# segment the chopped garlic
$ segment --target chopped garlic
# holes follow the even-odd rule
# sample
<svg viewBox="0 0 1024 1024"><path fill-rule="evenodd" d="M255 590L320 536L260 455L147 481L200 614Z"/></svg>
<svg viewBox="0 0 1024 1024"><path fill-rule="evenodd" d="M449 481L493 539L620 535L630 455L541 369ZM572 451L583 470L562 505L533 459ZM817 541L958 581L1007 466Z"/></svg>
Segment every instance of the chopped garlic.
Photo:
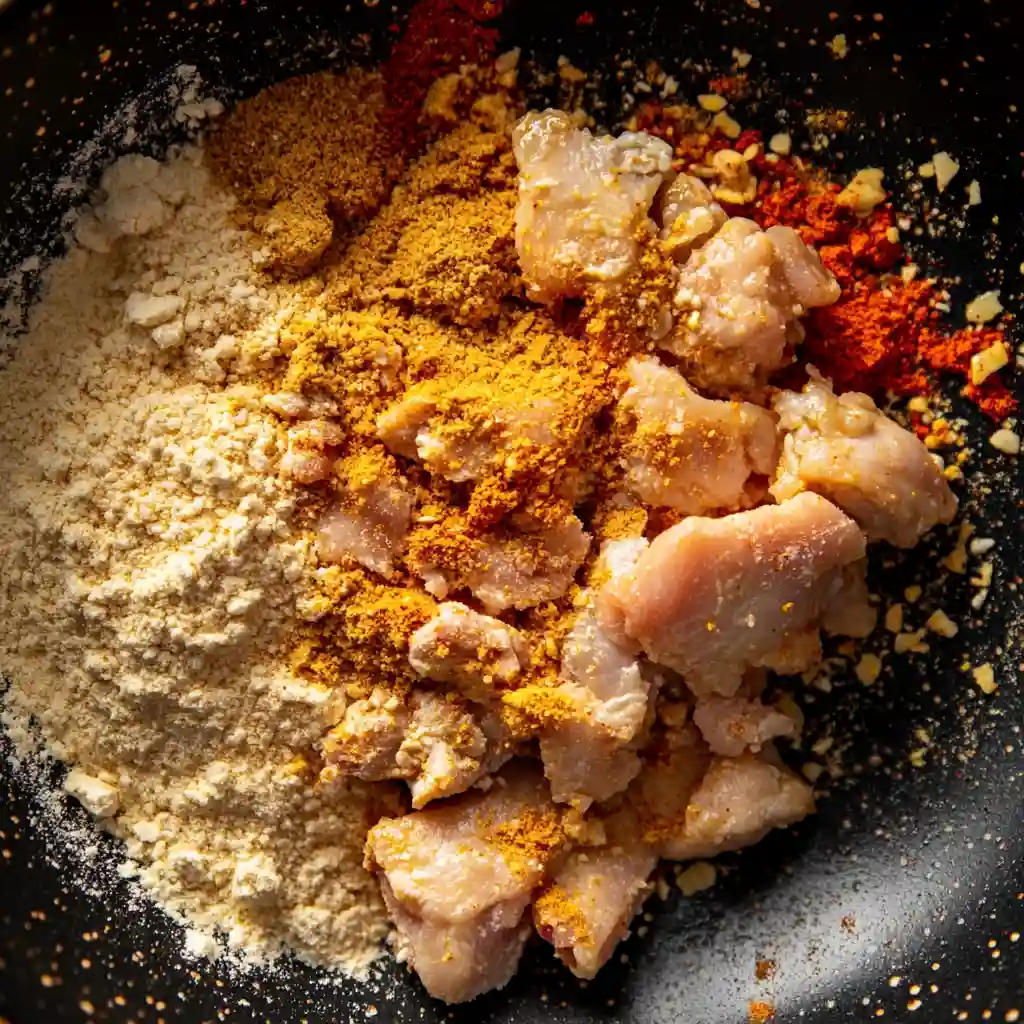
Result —
<svg viewBox="0 0 1024 1024"><path fill-rule="evenodd" d="M966 307L966 318L970 323L979 324L987 323L1004 311L1000 301L1000 293L997 289L977 295Z"/></svg>
<svg viewBox="0 0 1024 1024"><path fill-rule="evenodd" d="M742 131L741 127L737 121L724 112L718 112L713 118L711 122L712 126L722 132L727 138L734 139L738 138Z"/></svg>
<svg viewBox="0 0 1024 1024"><path fill-rule="evenodd" d="M933 163L929 162L919 166L918 171L919 176L923 178L931 178L935 176L935 167Z"/></svg>
<svg viewBox="0 0 1024 1024"><path fill-rule="evenodd" d="M916 584L905 587L904 594L905 599L910 603L915 603L921 596L923 591L921 586Z"/></svg>
<svg viewBox="0 0 1024 1024"><path fill-rule="evenodd" d="M897 633L901 632L903 624L903 606L898 603L891 606L886 612L884 622L886 629L893 633Z"/></svg>
<svg viewBox="0 0 1024 1024"><path fill-rule="evenodd" d="M937 185L939 192L942 193L959 171L959 164L947 153L942 152L934 154L933 163Z"/></svg>
<svg viewBox="0 0 1024 1024"><path fill-rule="evenodd" d="M787 133L777 133L770 138L769 143L769 149L774 153L784 156L789 155L792 150L792 137Z"/></svg>
<svg viewBox="0 0 1024 1024"><path fill-rule="evenodd" d="M714 865L706 861L697 861L691 865L677 876L676 882L684 896L688 897L714 886L717 879L717 873Z"/></svg>
<svg viewBox="0 0 1024 1024"><path fill-rule="evenodd" d="M740 69L746 68L750 63L752 59L752 55L735 47L732 51L732 56L737 65Z"/></svg>
<svg viewBox="0 0 1024 1024"><path fill-rule="evenodd" d="M826 44L828 48L836 59L843 59L850 53L845 34L838 34Z"/></svg>
<svg viewBox="0 0 1024 1024"><path fill-rule="evenodd" d="M926 630L922 629L917 631L902 633L898 634L895 638L894 643L894 650L900 654L909 652L918 653L926 653L929 649L927 644L923 643L923 639L926 634Z"/></svg>
<svg viewBox="0 0 1024 1024"><path fill-rule="evenodd" d="M930 616L926 622L926 627L933 632L945 637L950 638L956 635L960 629L942 610L938 610Z"/></svg>
<svg viewBox="0 0 1024 1024"><path fill-rule="evenodd" d="M713 113L721 112L727 107L728 103L726 98L718 94L706 94L698 96L697 100L700 107L706 111Z"/></svg>
<svg viewBox="0 0 1024 1024"><path fill-rule="evenodd" d="M1020 451L1020 436L1013 431L1005 428L1001 428L993 433L989 438L989 443L995 448L1005 454L1012 455L1018 455Z"/></svg>
<svg viewBox="0 0 1024 1024"><path fill-rule="evenodd" d="M864 653L860 659L854 669L856 677L863 685L868 686L873 685L877 680L880 674L882 665L880 658L876 655L871 653Z"/></svg>
<svg viewBox="0 0 1024 1024"><path fill-rule="evenodd" d="M804 776L811 785L815 785L825 770L825 767L815 762L809 762L803 765L801 771Z"/></svg>
<svg viewBox="0 0 1024 1024"><path fill-rule="evenodd" d="M968 205L973 206L980 205L982 201L980 183L976 180L972 180L968 187Z"/></svg>
<svg viewBox="0 0 1024 1024"><path fill-rule="evenodd" d="M972 675L977 686L986 694L992 694L998 689L998 685L995 680L993 667L989 662L972 670Z"/></svg>
<svg viewBox="0 0 1024 1024"><path fill-rule="evenodd" d="M992 583L994 572L994 563L988 561L980 564L978 570L978 574L970 579L972 585L983 588L988 588Z"/></svg>
<svg viewBox="0 0 1024 1024"><path fill-rule="evenodd" d="M884 173L881 169L870 167L861 170L856 174L849 184L836 198L836 202L853 210L857 216L863 218L868 216L874 208L885 200L886 192L882 185Z"/></svg>
<svg viewBox="0 0 1024 1024"><path fill-rule="evenodd" d="M972 356L970 364L970 380L973 385L978 385L984 382L988 377L997 372L1009 363L1009 351L1005 343L999 341L988 348Z"/></svg>

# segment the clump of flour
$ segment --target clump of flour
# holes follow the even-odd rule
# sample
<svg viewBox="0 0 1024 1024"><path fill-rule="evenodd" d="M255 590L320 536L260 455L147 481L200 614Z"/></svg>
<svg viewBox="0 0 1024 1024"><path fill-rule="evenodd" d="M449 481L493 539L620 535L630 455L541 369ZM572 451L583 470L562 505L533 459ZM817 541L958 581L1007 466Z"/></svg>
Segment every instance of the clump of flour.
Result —
<svg viewBox="0 0 1024 1024"><path fill-rule="evenodd" d="M71 252L47 272L44 293L0 377L0 671L12 681L3 702L3 722L21 757L47 752L75 764L65 789L128 845L129 872L190 926L189 950L210 953L213 929L226 935L230 946L258 958L290 945L309 958L359 973L376 955L387 927L376 886L360 865L371 803L362 789L315 788L303 756L342 711L334 694L291 673L284 643L314 559L296 520L298 497L276 468L287 447L283 426L262 406L258 377L279 354L277 326L288 314L295 293L269 283L254 270L247 236L229 222L233 199L212 184L195 146L174 153L164 164L141 156L124 157L105 173L95 204L77 219Z"/></svg>

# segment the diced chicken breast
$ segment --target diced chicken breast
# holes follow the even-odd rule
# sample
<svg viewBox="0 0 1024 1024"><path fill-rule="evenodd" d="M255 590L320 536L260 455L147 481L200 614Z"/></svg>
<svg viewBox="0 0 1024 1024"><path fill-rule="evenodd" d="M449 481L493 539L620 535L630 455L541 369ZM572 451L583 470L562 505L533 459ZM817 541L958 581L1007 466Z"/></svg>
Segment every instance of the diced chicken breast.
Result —
<svg viewBox="0 0 1024 1024"><path fill-rule="evenodd" d="M937 523L949 523L955 516L958 503L943 475L941 459L932 455L917 437L885 416L868 395L852 392L835 397L828 382L815 373L801 393L783 391L774 396L772 404L786 433L777 478L771 489L778 501L804 490L815 491L839 506L860 525L870 540L885 540L899 547L911 547Z"/></svg>
<svg viewBox="0 0 1024 1024"><path fill-rule="evenodd" d="M562 650L562 681L552 692L568 712L541 718L540 751L554 799L586 807L593 800L604 801L625 789L641 768L633 741L639 736L648 716L651 686L641 673L636 651L619 645L599 624L591 594L578 614ZM594 575L608 579L629 570L647 545L641 537L608 542L603 549Z"/></svg>
<svg viewBox="0 0 1024 1024"><path fill-rule="evenodd" d="M720 391L756 389L764 384L770 374L791 362L791 349L804 337L798 318L810 306L829 305L839 293L826 283L832 279L813 252L805 246L806 254L795 249L789 236L770 236L749 219L733 218L705 245L693 253L681 269L676 299L677 328L658 342L682 360L687 378L699 386ZM814 278L819 272L823 282L816 286Z"/></svg>
<svg viewBox="0 0 1024 1024"><path fill-rule="evenodd" d="M533 903L534 924L540 936L552 944L558 956L577 977L589 979L594 977L611 956L617 944L626 936L631 922L652 888L648 880L657 863L657 851L639 840L634 815L625 811L606 823L608 838L605 846L573 851L554 875L551 883Z"/></svg>
<svg viewBox="0 0 1024 1024"><path fill-rule="evenodd" d="M747 667L764 664L786 640L813 625L841 588L843 567L865 556L865 540L857 525L830 502L806 492L783 503L714 519L691 517L660 534L638 560L633 570L605 584L597 598L602 624L615 636L626 636L638 642L653 661L678 671L696 694L735 695Z"/></svg>
<svg viewBox="0 0 1024 1024"><path fill-rule="evenodd" d="M658 847L678 832L685 819L686 809L711 763L711 753L699 730L691 722L684 722L657 736L653 744L645 751L642 771L630 786L626 799L638 816L638 838L649 845Z"/></svg>
<svg viewBox="0 0 1024 1024"><path fill-rule="evenodd" d="M411 699L412 714L408 729L395 756L395 763L403 778L407 779L414 808L420 808L433 800L461 793L498 768L512 756L512 747L496 716L477 717L462 702L436 694L414 693Z"/></svg>
<svg viewBox="0 0 1024 1024"><path fill-rule="evenodd" d="M566 844L559 811L550 802L546 785L538 772L518 763L506 770L486 793L465 794L435 808L381 821L368 832L366 866L384 875L384 892L399 933L399 949L433 996L452 1002L463 1002L507 981L514 972L522 946L521 921L534 891Z"/></svg>
<svg viewBox="0 0 1024 1024"><path fill-rule="evenodd" d="M397 768L395 759L408 727L411 713L405 702L398 696L377 686L368 698L356 701L348 706L341 721L325 736L322 746L325 762L334 766L343 774L369 781L377 781L400 777L402 772Z"/></svg>
<svg viewBox="0 0 1024 1024"><path fill-rule="evenodd" d="M477 556L475 566L467 575L466 584L489 614L498 614L510 608L521 610L560 598L567 591L589 548L590 538L578 518L572 516L563 525L509 536L487 538Z"/></svg>
<svg viewBox="0 0 1024 1024"><path fill-rule="evenodd" d="M318 548L321 559L326 562L337 563L351 560L380 575L389 576L394 572L394 560L400 552L411 522L414 498L408 486L387 462L372 453L365 456L355 456L342 463L343 490L338 502L325 512L319 524Z"/></svg>
<svg viewBox="0 0 1024 1024"><path fill-rule="evenodd" d="M672 859L683 860L708 857L749 846L759 841L773 829L792 825L815 811L812 789L804 780L788 769L754 754L745 754L737 758L715 757L689 802L677 832L662 843L660 850L662 856Z"/></svg>
<svg viewBox="0 0 1024 1024"><path fill-rule="evenodd" d="M513 755L512 743L496 715L475 715L463 702L432 693L415 693L406 701L377 687L369 698L350 705L340 723L329 732L322 743L325 762L342 773L370 781L401 779L408 783L414 807L419 808L431 801L461 793L505 763Z"/></svg>
<svg viewBox="0 0 1024 1024"><path fill-rule="evenodd" d="M778 737L792 737L796 731L796 721L771 706L763 704L760 700L750 700L743 697L724 697L709 695L698 699L693 712L693 720L714 754L736 758L747 750L758 753L765 744Z"/></svg>
<svg viewBox="0 0 1024 1024"><path fill-rule="evenodd" d="M477 918L464 922L440 924L411 912L398 900L385 877L381 879L381 888L389 916L396 929L394 949L397 962L408 964L416 972L425 988L433 997L452 1004L469 1001L486 992L503 988L515 974L524 946L532 931L526 911L531 896L524 892L519 898L500 902L487 908Z"/></svg>
<svg viewBox="0 0 1024 1024"><path fill-rule="evenodd" d="M577 128L569 114L553 110L528 113L514 129L513 142L519 169L519 199L516 212L516 244L529 297L540 302L551 302L561 297L582 295L589 283L618 283L636 267L639 253L637 235L648 222L648 213L658 189L671 169L672 149L667 143L643 133L625 133L617 138L592 136L588 130Z"/></svg>
<svg viewBox="0 0 1024 1024"><path fill-rule="evenodd" d="M655 211L661 225L661 237L674 260L682 261L696 248L703 244L717 232L727 221L727 215L715 200L709 188L698 178L684 174L679 174L665 184L660 191L655 204Z"/></svg>
<svg viewBox="0 0 1024 1024"><path fill-rule="evenodd" d="M878 615L877 609L871 604L866 576L867 566L865 559L844 567L842 588L825 610L820 625L827 634L858 638L865 638L872 633L877 623Z"/></svg>
<svg viewBox="0 0 1024 1024"><path fill-rule="evenodd" d="M625 444L624 459L627 487L647 504L670 507L688 515L699 515L714 510L732 511L753 506L763 498L779 455L774 417L769 412L751 403L706 399L695 392L679 372L652 358L633 358L626 367L631 384L619 404L635 415L635 431Z"/></svg>
<svg viewBox="0 0 1024 1024"><path fill-rule="evenodd" d="M417 437L437 411L437 402L427 393L413 389L405 394L400 400L380 414L376 424L377 434L391 453L411 459L418 459Z"/></svg>
<svg viewBox="0 0 1024 1024"><path fill-rule="evenodd" d="M440 605L436 616L413 634L410 643L409 662L418 674L436 681L453 684L463 695L473 700L486 702L495 696L495 690L512 682L529 663L529 652L523 637L518 631L495 618L478 613L457 602L448 602Z"/></svg>
<svg viewBox="0 0 1024 1024"><path fill-rule="evenodd" d="M841 288L838 282L823 264L815 251L806 245L794 228L776 225L767 229L765 235L772 243L784 276L794 300L806 309L825 307L833 304L840 298Z"/></svg>
<svg viewBox="0 0 1024 1024"><path fill-rule="evenodd" d="M340 426L334 421L323 419L311 419L288 429L288 448L280 463L281 471L301 484L310 485L330 478L335 459L333 450L344 444L345 436ZM294 409L295 405L288 406L283 400L274 408L279 409L289 408ZM295 396L304 402L301 396Z"/></svg>

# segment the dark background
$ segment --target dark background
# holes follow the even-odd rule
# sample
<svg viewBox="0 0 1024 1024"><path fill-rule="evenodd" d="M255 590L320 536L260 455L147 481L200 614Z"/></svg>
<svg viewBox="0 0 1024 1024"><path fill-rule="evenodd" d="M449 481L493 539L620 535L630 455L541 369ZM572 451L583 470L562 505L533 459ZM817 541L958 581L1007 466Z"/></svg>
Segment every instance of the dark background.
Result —
<svg viewBox="0 0 1024 1024"><path fill-rule="evenodd" d="M897 671L869 690L842 678L828 695L811 688L802 694L811 738L830 731L849 740L843 777L832 784L816 818L723 862L730 870L714 889L691 899L650 900L646 935L623 944L625 963L609 965L596 982L582 987L538 948L506 991L452 1012L426 999L416 983L387 961L370 986L353 985L292 961L247 974L183 957L180 929L117 878L115 845L105 840L90 863L54 840L52 800L31 796L25 773L0 760L0 1013L16 1024L90 1020L107 1022L318 1021L672 1022L734 1024L748 1019L751 1001L772 1004L780 1021L1011 1021L1024 1012L1024 925L1024 701L1020 689L1020 481L1015 461L985 450L986 424L967 410L978 445L961 496L980 535L998 537L996 584L983 616L970 620L966 580L940 580L934 560L953 546L950 532L902 561L880 554L872 576L874 588L896 600L910 580L930 585L921 609L944 608L962 627L957 639L934 644L932 655L890 659ZM1015 308L1024 251L1018 240L1024 141L1019 112L1024 17L1013 3L882 3L713 0L623 5L512 0L499 23L507 39L549 69L563 52L582 68L614 70L621 58L658 58L690 94L730 65L733 46L752 53L751 74L765 86L760 104L740 118L745 125L800 134L801 106L850 109L855 128L815 158L842 171L877 162L898 186L897 167L915 167L941 148L954 153L963 168L931 222L942 237L922 239L914 257L962 280L953 293L954 320L965 298L1002 283L1004 304ZM46 5L19 0L0 16L0 275L47 243L56 251L69 198L52 187L71 168L93 178L117 152L115 110L128 99L139 101L139 125L154 122L131 147L157 152L167 144L165 90L153 84L180 63L197 64L213 94L229 101L291 73L384 55L409 4L315 3L56 0ZM959 666L964 657L996 663L1002 690L983 699ZM973 177L981 181L983 204L964 215L963 189ZM923 769L908 764L922 727L930 736ZM851 55L836 62L823 44L842 31ZM775 960L774 978L757 981L756 963ZM93 139L100 143L92 159L71 158ZM622 90L610 74L607 98L615 104ZM595 14L591 27L575 25L584 9ZM66 813L85 827L85 814L72 805Z"/></svg>

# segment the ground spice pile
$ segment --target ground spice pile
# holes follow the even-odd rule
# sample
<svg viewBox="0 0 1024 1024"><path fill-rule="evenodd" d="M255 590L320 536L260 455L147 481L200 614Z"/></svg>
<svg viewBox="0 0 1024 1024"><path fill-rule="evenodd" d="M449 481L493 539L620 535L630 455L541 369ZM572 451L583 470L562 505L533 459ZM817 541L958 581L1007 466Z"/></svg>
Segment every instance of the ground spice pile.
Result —
<svg viewBox="0 0 1024 1024"><path fill-rule="evenodd" d="M214 132L207 144L207 158L221 180L238 194L244 221L262 236L267 250L265 260L272 269L299 273L311 270L330 245L337 227L344 233L376 212L403 166L401 150L382 123L386 100L381 74L353 68L341 76L327 72L288 79L239 104L221 130Z"/></svg>

